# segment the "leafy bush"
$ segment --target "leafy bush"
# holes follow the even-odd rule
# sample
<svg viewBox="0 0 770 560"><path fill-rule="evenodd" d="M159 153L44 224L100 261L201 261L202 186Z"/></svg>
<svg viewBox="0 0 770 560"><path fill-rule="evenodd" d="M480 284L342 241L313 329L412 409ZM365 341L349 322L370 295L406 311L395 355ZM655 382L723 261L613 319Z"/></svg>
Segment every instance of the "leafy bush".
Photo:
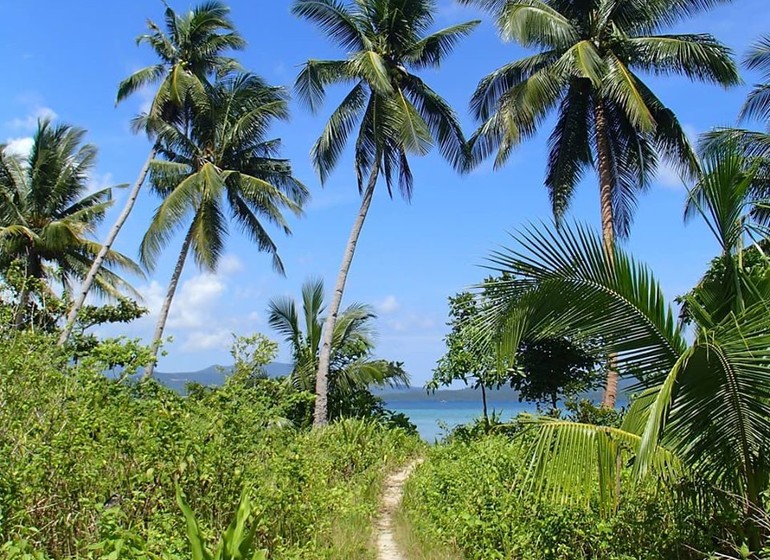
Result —
<svg viewBox="0 0 770 560"><path fill-rule="evenodd" d="M445 446L432 449L427 459L407 483L404 504L406 514L421 535L458 548L470 560L570 560L574 559L637 560L703 558L695 550L708 551L713 547L711 538L712 526L724 525L724 520L714 520L704 514L697 514L691 502L674 499L673 494L640 487L625 495L616 515L603 519L597 512L538 499L532 492L521 492L520 483L524 457L520 443L503 435L491 435L477 440L455 439Z"/></svg>
<svg viewBox="0 0 770 560"><path fill-rule="evenodd" d="M420 441L404 432L361 421L345 421L313 433L297 429L285 419L305 417L313 398L270 380L259 380L246 386L235 381L222 388L199 390L186 399L153 382L134 384L106 379L99 360L84 360L72 366L47 337L24 333L2 340L0 356L0 542L7 542L4 558L103 558L137 560L190 558L184 520L175 501L175 486L179 485L210 544L223 533L233 517L244 488L251 500L257 547L269 549L269 559L365 558L382 471L417 451ZM361 528L351 537L349 527Z"/></svg>

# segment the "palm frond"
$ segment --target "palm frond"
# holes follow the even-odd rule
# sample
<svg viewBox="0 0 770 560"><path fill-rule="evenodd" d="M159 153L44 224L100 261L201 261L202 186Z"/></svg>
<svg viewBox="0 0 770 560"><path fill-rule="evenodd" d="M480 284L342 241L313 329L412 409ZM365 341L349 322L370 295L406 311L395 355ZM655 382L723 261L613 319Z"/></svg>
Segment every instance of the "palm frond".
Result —
<svg viewBox="0 0 770 560"><path fill-rule="evenodd" d="M481 22L477 20L452 26L438 31L418 41L403 55L404 61L414 68L438 67L454 49L461 39L469 35Z"/></svg>
<svg viewBox="0 0 770 560"><path fill-rule="evenodd" d="M666 303L659 285L647 268L637 263L619 248L610 257L603 247L601 238L586 228L565 225L559 228L528 227L513 238L521 248L495 252L491 259L491 268L512 278L500 282L480 320L480 330L490 329L502 342L501 351L513 356L523 337L565 336L588 337L600 341L599 352L616 353L619 369L633 375L643 375L646 384L653 384L666 375L687 346L672 311Z"/></svg>
<svg viewBox="0 0 770 560"><path fill-rule="evenodd" d="M514 0L503 5L498 15L497 25L504 39L509 40L514 40L526 47L538 46L548 48L562 49L579 41L580 35L578 31L569 20L556 10L550 7L547 2L540 0Z"/></svg>
<svg viewBox="0 0 770 560"><path fill-rule="evenodd" d="M349 82L356 79L349 61L332 61L310 60L303 65L295 83L294 87L300 101L305 104L314 112L318 110L324 101L326 87L332 84Z"/></svg>
<svg viewBox="0 0 770 560"><path fill-rule="evenodd" d="M631 54L632 66L661 75L683 75L693 80L704 81L727 87L739 84L740 80L738 69L733 59L733 52L710 34L688 34L686 35L663 35L647 37L632 37L623 42L625 47Z"/></svg>

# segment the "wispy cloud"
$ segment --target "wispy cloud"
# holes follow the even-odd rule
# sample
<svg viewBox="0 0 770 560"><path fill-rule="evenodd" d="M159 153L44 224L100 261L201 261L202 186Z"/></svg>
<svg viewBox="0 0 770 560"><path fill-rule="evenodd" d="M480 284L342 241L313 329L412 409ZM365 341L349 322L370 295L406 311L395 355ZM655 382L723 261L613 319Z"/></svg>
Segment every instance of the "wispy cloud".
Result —
<svg viewBox="0 0 770 560"><path fill-rule="evenodd" d="M15 138L7 140L5 151L10 154L26 157L30 154L33 146L33 137L22 137L20 138Z"/></svg>
<svg viewBox="0 0 770 560"><path fill-rule="evenodd" d="M375 308L377 312L384 315L388 315L393 313L398 310L400 306L397 298L393 295L389 295L380 301L375 304Z"/></svg>
<svg viewBox="0 0 770 560"><path fill-rule="evenodd" d="M39 120L55 120L58 116L56 112L49 107L43 106L35 106L27 116L14 118L6 123L6 125L10 130L17 131L30 132L36 129Z"/></svg>

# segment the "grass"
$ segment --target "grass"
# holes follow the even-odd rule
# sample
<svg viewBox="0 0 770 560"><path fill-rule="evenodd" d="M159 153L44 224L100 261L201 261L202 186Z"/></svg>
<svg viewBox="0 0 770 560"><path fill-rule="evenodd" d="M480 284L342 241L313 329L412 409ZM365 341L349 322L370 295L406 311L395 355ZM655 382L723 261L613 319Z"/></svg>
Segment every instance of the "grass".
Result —
<svg viewBox="0 0 770 560"><path fill-rule="evenodd" d="M415 530L415 520L410 519L408 513L400 507L395 516L394 532L396 540L403 555L410 560L463 560L463 556L456 548L447 546L426 537Z"/></svg>

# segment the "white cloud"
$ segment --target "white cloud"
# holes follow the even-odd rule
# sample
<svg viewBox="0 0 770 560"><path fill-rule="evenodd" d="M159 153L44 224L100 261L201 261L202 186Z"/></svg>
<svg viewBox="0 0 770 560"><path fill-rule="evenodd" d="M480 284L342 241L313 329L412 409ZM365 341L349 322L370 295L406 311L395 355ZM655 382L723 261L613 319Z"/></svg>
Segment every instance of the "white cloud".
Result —
<svg viewBox="0 0 770 560"><path fill-rule="evenodd" d="M13 130L32 131L37 128L38 120L44 119L55 120L58 116L56 112L49 107L43 106L35 106L29 115L22 118L15 118L5 124Z"/></svg>
<svg viewBox="0 0 770 560"><path fill-rule="evenodd" d="M231 342L232 323L239 318L222 316L222 298L231 291L229 284L230 278L243 270L243 264L235 255L225 255L220 262L220 268L216 273L200 272L182 282L173 299L166 326L166 334L174 335L183 342L180 349L186 352L192 352L228 348ZM143 305L149 309L149 315L144 320L143 331L150 329L150 322L155 325L166 295L167 287L154 280L139 290L143 297ZM253 313L247 317L251 321L257 320L258 316Z"/></svg>
<svg viewBox="0 0 770 560"><path fill-rule="evenodd" d="M205 273L196 276L184 282L174 299L168 321L168 327L176 329L191 329L203 327L209 323L215 312L219 298L225 291L227 286L219 275Z"/></svg>
<svg viewBox="0 0 770 560"><path fill-rule="evenodd" d="M400 333L417 331L418 332L432 329L436 326L436 322L432 317L415 313L409 313L406 316L392 319L387 321L387 326L393 331Z"/></svg>
<svg viewBox="0 0 770 560"><path fill-rule="evenodd" d="M187 337L181 348L182 350L190 352L218 349L228 349L232 343L232 335L230 330L222 328L212 331L198 331L190 333Z"/></svg>
<svg viewBox="0 0 770 560"><path fill-rule="evenodd" d="M108 172L103 174L93 172L90 176L87 185L87 193L92 194L100 190L111 187L116 186L114 182L112 174ZM113 196L115 196L116 192L113 192Z"/></svg>
<svg viewBox="0 0 770 560"><path fill-rule="evenodd" d="M21 137L19 138L12 138L7 141L5 150L7 153L17 155L26 158L31 152L33 145L33 137Z"/></svg>
<svg viewBox="0 0 770 560"><path fill-rule="evenodd" d="M219 273L226 276L234 275L244 270L244 266L241 260L235 255L229 254L222 257L219 264Z"/></svg>
<svg viewBox="0 0 770 560"><path fill-rule="evenodd" d="M376 310L381 314L391 314L397 310L400 306L397 299L394 295L389 295L381 301L375 304Z"/></svg>

